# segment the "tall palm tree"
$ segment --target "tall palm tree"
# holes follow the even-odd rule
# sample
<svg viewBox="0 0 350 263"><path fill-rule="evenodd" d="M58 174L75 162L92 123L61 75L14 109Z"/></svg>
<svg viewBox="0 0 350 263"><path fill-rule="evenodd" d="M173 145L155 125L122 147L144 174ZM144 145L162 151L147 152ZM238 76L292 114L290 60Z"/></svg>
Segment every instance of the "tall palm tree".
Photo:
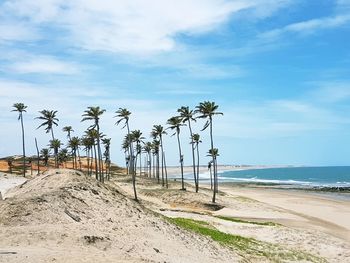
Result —
<svg viewBox="0 0 350 263"><path fill-rule="evenodd" d="M122 128L123 130L126 126L127 128L127 136L130 136L129 117L130 119L131 112L125 108L120 108L115 112L117 115L115 117L119 118L116 123L118 125L123 122L124 122L124 126ZM134 170L134 160L133 145L131 139L129 142L129 151L130 155L129 166L129 173L133 174L134 173L133 168Z"/></svg>
<svg viewBox="0 0 350 263"><path fill-rule="evenodd" d="M67 136L70 141L71 139L71 133L75 131L72 129L72 126L66 126L62 128L63 133L64 132L67 132Z"/></svg>
<svg viewBox="0 0 350 263"><path fill-rule="evenodd" d="M191 121L196 121L195 117L194 119L194 114L195 114L193 110L190 110L188 106L183 106L177 110L177 112L181 115L178 117L180 117L183 123L187 123L189 128L190 135L191 141L192 161L193 167L193 171L194 181L196 188L196 192L198 192L198 183L196 175L195 164L195 148L194 150L195 145L193 139L193 134L191 125Z"/></svg>
<svg viewBox="0 0 350 263"><path fill-rule="evenodd" d="M101 182L104 182L104 177L102 167L102 155L100 141L100 129L99 122L100 116L107 110L103 109L100 109L100 106L94 107L89 106L87 110L84 111L82 122L84 121L91 120L95 123L90 126L90 129L96 129L97 133L97 142L98 158L99 174L99 178Z"/></svg>
<svg viewBox="0 0 350 263"><path fill-rule="evenodd" d="M110 155L110 150L111 138L103 138L102 141L103 146L104 144L105 149L104 154L103 154L105 158L106 170L106 177L108 181L110 178L110 162L111 164Z"/></svg>
<svg viewBox="0 0 350 263"><path fill-rule="evenodd" d="M54 150L55 162L55 167L58 168L58 155L59 149L62 145L61 141L58 139L52 139L54 140L50 140L50 142L49 147Z"/></svg>
<svg viewBox="0 0 350 263"><path fill-rule="evenodd" d="M146 154L147 152L147 161L148 173L147 171L148 177L151 177L152 158L151 157L152 147L152 143L150 142L146 142L144 146L143 145L143 150Z"/></svg>
<svg viewBox="0 0 350 263"><path fill-rule="evenodd" d="M22 136L22 144L23 162L23 176L25 177L26 170L25 157L26 159L25 148L25 137L23 119L23 112L27 112L26 111L27 106L26 106L22 103L17 103L13 104L13 106L14 109L11 111L15 111L18 112L18 120L22 121L21 122Z"/></svg>
<svg viewBox="0 0 350 263"><path fill-rule="evenodd" d="M154 125L151 134L151 136L156 139L159 138L161 151L162 167L161 172L162 170L162 186L164 186L164 171L165 169L165 174L167 174L167 170L165 164L164 152L163 135L166 135L167 133L162 125ZM168 183L166 179L166 184L168 187Z"/></svg>
<svg viewBox="0 0 350 263"><path fill-rule="evenodd" d="M170 117L172 118L168 119L167 124L169 125L168 129L175 130L175 133L171 136L177 135L178 146L179 150L180 161L181 169L182 186L181 190L186 190L184 186L184 182L183 165L183 158L180 141L180 136L179 138L180 132L180 128L181 126L185 126L185 124L183 124L181 118L177 117Z"/></svg>
<svg viewBox="0 0 350 263"><path fill-rule="evenodd" d="M213 117L216 115L222 115L224 114L220 112L216 112L219 106L215 104L215 102L206 101L202 102L201 102L197 107L196 105L196 113L197 113L201 114L196 118L203 118L207 119L207 120L202 130L202 131L210 127L211 151L212 152L214 152L213 131ZM214 188L212 202L215 203L216 197L216 192L215 186L217 186L217 171L216 162L214 159L214 155L212 155L213 166L214 184Z"/></svg>
<svg viewBox="0 0 350 263"><path fill-rule="evenodd" d="M53 125L58 126L58 118L56 118L57 111L56 111L43 110L38 112L43 116L36 117L35 119L39 119L44 121L44 122L36 128L38 129L41 127L46 126L45 129L46 133L48 133L51 131L52 140L54 140L55 139L53 129Z"/></svg>
<svg viewBox="0 0 350 263"><path fill-rule="evenodd" d="M193 133L191 139L193 145L194 145L193 149L196 149L197 153L197 163L196 180L196 192L198 192L199 188L199 143L201 143L200 136L198 133Z"/></svg>

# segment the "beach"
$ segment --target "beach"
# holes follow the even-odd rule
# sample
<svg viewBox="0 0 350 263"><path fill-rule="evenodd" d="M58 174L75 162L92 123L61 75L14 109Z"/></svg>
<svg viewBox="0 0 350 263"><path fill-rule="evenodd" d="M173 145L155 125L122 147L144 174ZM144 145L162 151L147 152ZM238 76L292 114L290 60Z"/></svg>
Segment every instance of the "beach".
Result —
<svg viewBox="0 0 350 263"><path fill-rule="evenodd" d="M130 175L119 173L113 175L111 180L103 185L74 171L61 169L59 173L52 171L29 180L26 184L9 189L6 193L6 200L0 201L0 233L4 238L0 242L0 262L45 262L54 260L56 262L81 262L81 257L87 262L105 261L110 262L141 262L148 261L185 262L236 262L240 261L259 262L289 261L318 262L349 262L350 254L350 202L307 192L274 188L222 184L215 204L211 203L212 193L208 184L202 184L198 194L192 184L186 183L186 191L180 191L180 181L169 180L169 190L164 187L155 180L144 176L136 178L139 203L132 201L133 193ZM254 245L243 252L241 247L228 247L207 237L168 223L172 219L180 219L200 221L222 233L241 237L259 244L259 253ZM2 252L16 252L13 254L2 254ZM67 257L67 250L72 257ZM4 178L0 184L4 184Z"/></svg>

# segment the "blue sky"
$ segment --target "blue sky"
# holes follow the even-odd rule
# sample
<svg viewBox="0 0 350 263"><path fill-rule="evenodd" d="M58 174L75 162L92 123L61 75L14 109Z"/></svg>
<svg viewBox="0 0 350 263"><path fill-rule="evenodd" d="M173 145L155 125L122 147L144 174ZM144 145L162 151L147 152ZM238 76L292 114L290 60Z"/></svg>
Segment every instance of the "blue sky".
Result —
<svg viewBox="0 0 350 263"><path fill-rule="evenodd" d="M2 125L0 147L0 156L20 153L21 147L19 124L14 113L10 112L13 102L23 102L29 107L25 117L27 145L30 153L34 154L34 137L38 137L40 146L45 148L50 137L41 130L35 130L39 123L34 119L42 109L58 109L59 125L55 131L60 139L66 140L61 130L64 125L74 126L76 136L80 136L89 124L80 123L82 111L88 106L98 105L107 110L101 121L103 131L112 138L112 160L119 163L124 162L119 143L125 132L115 125L114 113L120 106L132 110L131 128L142 130L147 138L153 124L165 124L181 105L194 107L202 100L216 101L224 115L215 118L215 143L220 152L220 163L257 164L336 165L348 165L350 158L350 0L293 1L289 0L222 0L140 1L77 0L73 1L53 0L2 0L0 5L0 116ZM165 148L169 163L174 165L178 163L175 137L166 137ZM185 163L190 164L190 147L188 143L188 132L185 127L181 137L185 151ZM208 134L204 130L201 151L204 165L208 160L204 156L209 147ZM198 121L194 130L199 131L204 122Z"/></svg>

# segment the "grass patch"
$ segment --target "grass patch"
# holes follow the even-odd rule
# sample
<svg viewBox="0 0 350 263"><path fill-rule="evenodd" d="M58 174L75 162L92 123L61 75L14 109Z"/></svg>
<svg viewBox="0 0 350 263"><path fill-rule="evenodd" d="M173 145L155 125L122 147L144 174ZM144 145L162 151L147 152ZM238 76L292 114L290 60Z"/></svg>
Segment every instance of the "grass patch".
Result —
<svg viewBox="0 0 350 263"><path fill-rule="evenodd" d="M267 226L282 226L282 225L277 223L271 222L262 222L252 221L244 220L236 218L223 216L215 216L215 217L220 219L229 221L238 223L242 223L258 225Z"/></svg>
<svg viewBox="0 0 350 263"><path fill-rule="evenodd" d="M306 252L288 249L271 243L261 241L251 238L243 237L238 235L234 235L221 232L211 226L206 222L183 218L167 218L168 221L180 227L209 237L223 245L224 245L236 250L244 259L263 258L270 260L272 262L304 261L315 262L328 262L324 259L313 255Z"/></svg>

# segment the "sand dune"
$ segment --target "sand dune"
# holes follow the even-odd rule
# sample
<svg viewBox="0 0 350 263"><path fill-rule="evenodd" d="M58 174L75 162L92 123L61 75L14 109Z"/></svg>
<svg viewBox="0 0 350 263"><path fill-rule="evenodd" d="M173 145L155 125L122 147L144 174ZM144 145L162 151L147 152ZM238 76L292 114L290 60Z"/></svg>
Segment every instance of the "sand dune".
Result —
<svg viewBox="0 0 350 263"><path fill-rule="evenodd" d="M238 257L234 252L220 246L207 238L186 232L165 221L139 204L124 196L114 187L103 185L77 172L66 170L53 170L10 190L5 201L0 201L0 262L135 262L196 262L200 258L202 262L235 262Z"/></svg>

